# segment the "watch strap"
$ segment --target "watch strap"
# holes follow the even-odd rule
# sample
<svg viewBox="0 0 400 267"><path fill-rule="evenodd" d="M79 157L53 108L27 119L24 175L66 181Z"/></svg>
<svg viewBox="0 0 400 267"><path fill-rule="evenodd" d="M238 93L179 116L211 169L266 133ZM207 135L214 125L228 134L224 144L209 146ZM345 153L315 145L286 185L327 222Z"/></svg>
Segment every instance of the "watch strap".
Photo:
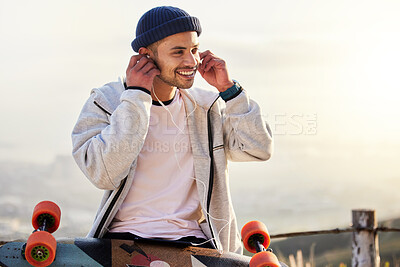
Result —
<svg viewBox="0 0 400 267"><path fill-rule="evenodd" d="M224 101L226 102L234 98L240 94L243 89L237 81L233 80L234 84L234 85L223 92L220 92L219 94Z"/></svg>

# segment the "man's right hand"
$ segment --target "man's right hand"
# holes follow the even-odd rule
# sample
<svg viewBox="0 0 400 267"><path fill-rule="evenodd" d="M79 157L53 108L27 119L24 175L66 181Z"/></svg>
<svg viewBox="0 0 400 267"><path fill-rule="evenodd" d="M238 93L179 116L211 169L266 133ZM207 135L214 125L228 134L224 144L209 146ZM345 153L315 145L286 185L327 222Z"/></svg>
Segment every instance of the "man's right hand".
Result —
<svg viewBox="0 0 400 267"><path fill-rule="evenodd" d="M135 55L131 57L129 64L126 71L126 82L127 86L136 86L145 88L151 91L154 78L160 74L160 70L156 66L152 60L145 55L139 54L140 55Z"/></svg>

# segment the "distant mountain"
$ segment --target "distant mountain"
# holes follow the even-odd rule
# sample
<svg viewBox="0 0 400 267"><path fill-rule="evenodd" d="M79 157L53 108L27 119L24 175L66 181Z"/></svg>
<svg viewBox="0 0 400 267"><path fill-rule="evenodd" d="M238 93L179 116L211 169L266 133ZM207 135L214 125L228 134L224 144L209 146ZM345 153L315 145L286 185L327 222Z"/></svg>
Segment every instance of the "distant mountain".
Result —
<svg viewBox="0 0 400 267"><path fill-rule="evenodd" d="M51 200L57 203L62 209L62 216L60 228L55 234L56 237L65 237L84 236L88 231L93 221L102 192L94 187L83 175L73 160L71 156L58 156L52 164L47 165L18 162L0 162L0 236L3 241L21 238L27 238L32 231L31 221L31 217L34 206L39 202L43 200Z"/></svg>

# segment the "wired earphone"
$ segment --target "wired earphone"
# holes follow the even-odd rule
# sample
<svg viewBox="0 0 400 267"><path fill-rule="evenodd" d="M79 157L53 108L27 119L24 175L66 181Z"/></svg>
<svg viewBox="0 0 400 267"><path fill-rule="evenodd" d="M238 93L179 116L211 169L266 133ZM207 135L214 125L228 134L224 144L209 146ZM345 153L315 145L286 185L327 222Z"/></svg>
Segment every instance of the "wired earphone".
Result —
<svg viewBox="0 0 400 267"><path fill-rule="evenodd" d="M171 112L168 108L157 96L153 86L152 87L152 92L160 105L167 111L171 118L171 121L181 134L185 135L184 128L182 129L177 125ZM226 227L229 225L231 220L221 219L213 217L208 211L204 209L204 210L209 217L210 218L215 221L222 221L227 223L219 230L218 234L218 238L224 229ZM204 193L202 206L206 208L205 202L207 198L206 197L207 187L205 183L195 177L191 177L189 178L193 179L204 187ZM179 137L179 135L175 135L174 142L174 146L173 144L175 154L174 154L177 166L180 171L183 171L178 160L177 155L176 144L180 141L177 141L177 137ZM193 110L187 115L185 116L186 122L185 122L183 127L188 124L187 123L187 119L194 113L197 108L197 104L195 100L194 102L195 106ZM196 246L200 246L204 244L213 240L217 241L215 237L214 237L204 242L196 244L197 243L191 243L191 245ZM186 91L187 94L193 99L194 99L190 92ZM218 249L218 253L222 254L223 250L222 249Z"/></svg>

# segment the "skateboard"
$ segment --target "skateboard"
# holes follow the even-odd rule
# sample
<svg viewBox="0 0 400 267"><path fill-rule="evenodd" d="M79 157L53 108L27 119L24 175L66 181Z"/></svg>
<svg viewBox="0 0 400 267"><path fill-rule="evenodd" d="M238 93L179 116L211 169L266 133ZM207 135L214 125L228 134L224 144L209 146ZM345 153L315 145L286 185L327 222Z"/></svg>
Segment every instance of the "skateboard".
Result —
<svg viewBox="0 0 400 267"><path fill-rule="evenodd" d="M278 262L277 257L273 258L270 251L258 252L253 258L235 253L225 252L220 254L217 250L193 246L189 243L172 241L149 239L128 240L85 238L71 238L55 240L52 234L59 226L61 215L61 210L54 202L44 201L35 206L32 218L32 224L35 229L26 242L9 242L0 247L0 266L8 267L15 266L93 266L128 267L151 266L165 267L172 266L189 266L198 267L211 266L215 267L222 266L252 267L257 266L287 266ZM265 226L261 224L248 223L243 227L242 234L246 249L252 252L257 252L259 247L269 247L269 236ZM269 257L261 256L264 252L268 253ZM264 238L261 243L260 235ZM253 234L258 229L257 235Z"/></svg>

